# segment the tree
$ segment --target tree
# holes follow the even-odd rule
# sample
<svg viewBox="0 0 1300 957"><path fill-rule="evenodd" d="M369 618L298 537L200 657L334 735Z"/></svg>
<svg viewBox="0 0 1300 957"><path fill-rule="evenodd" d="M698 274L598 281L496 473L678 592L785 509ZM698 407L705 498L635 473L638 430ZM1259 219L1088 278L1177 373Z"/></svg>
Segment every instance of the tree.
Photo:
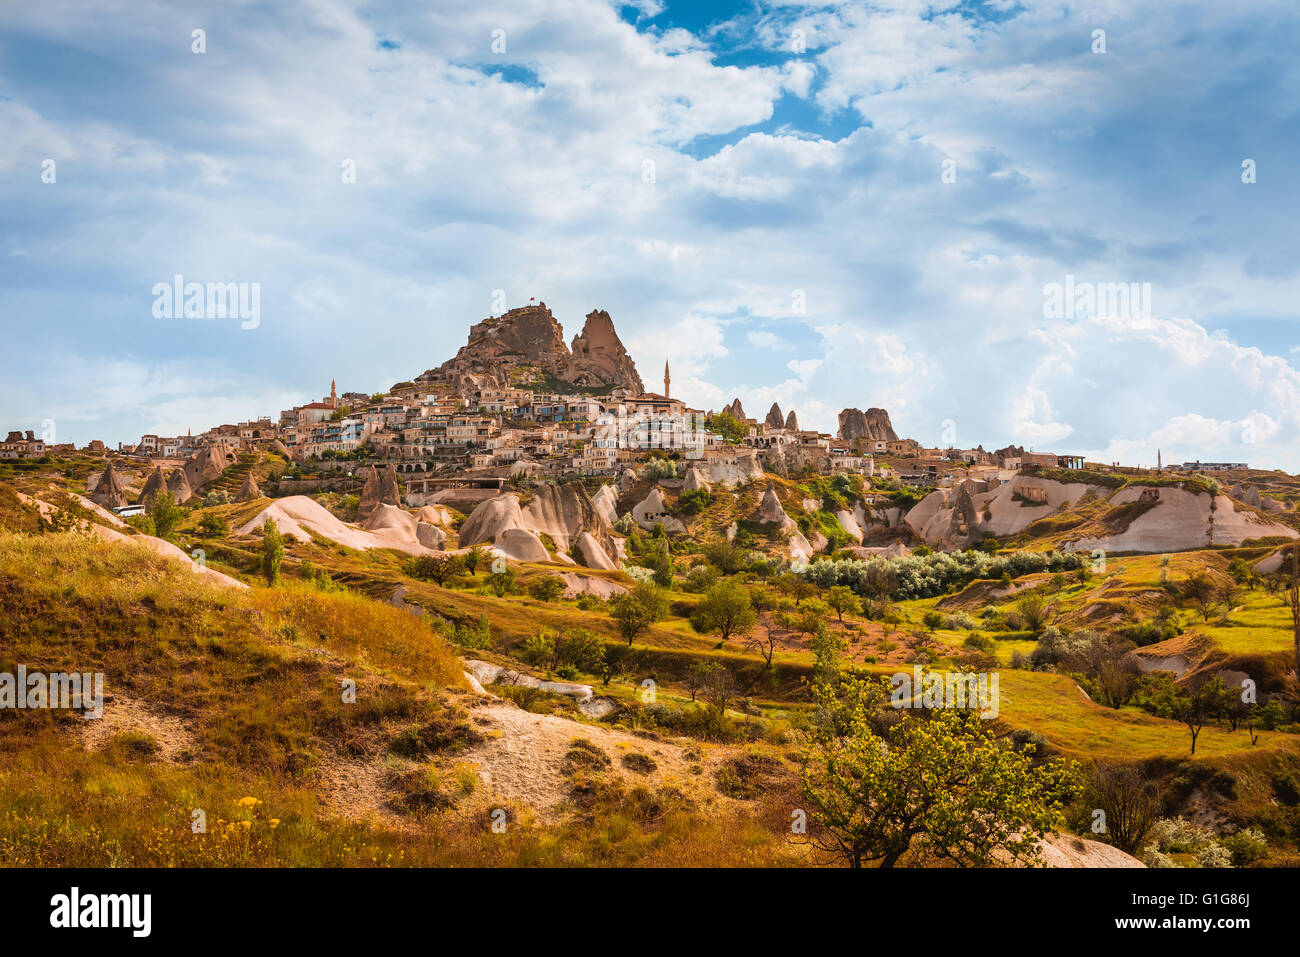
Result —
<svg viewBox="0 0 1300 957"><path fill-rule="evenodd" d="M1238 581L1231 577L1224 577L1217 583L1217 599L1224 607L1225 620L1239 599L1243 590L1243 586Z"/></svg>
<svg viewBox="0 0 1300 957"><path fill-rule="evenodd" d="M854 869L876 860L880 867L893 867L909 851L919 859L947 860L965 866L988 867L1009 858L1032 862L1039 856L1041 836L1061 822L1060 808L1075 770L1072 765L1053 764L1035 768L1031 756L1004 746L977 716L952 710L942 711L932 718L907 717L881 737L875 733L867 708L857 707L845 735L817 735L806 756L800 782L812 816L825 832L813 839L814 845L842 857Z"/></svg>
<svg viewBox="0 0 1300 957"><path fill-rule="evenodd" d="M199 529L202 534L209 537L223 537L229 532L229 526L225 519L213 512L205 513L199 523Z"/></svg>
<svg viewBox="0 0 1300 957"><path fill-rule="evenodd" d="M935 610L928 610L923 617L923 622L928 631L932 633L942 625L944 620L943 614Z"/></svg>
<svg viewBox="0 0 1300 957"><path fill-rule="evenodd" d="M515 574L513 569L507 567L499 571L491 573L488 578L488 586L496 597L502 598L511 593L515 587Z"/></svg>
<svg viewBox="0 0 1300 957"><path fill-rule="evenodd" d="M171 541L175 528L186 511L176 504L171 493L167 491L159 491L150 497L147 512L153 523L155 536Z"/></svg>
<svg viewBox="0 0 1300 957"><path fill-rule="evenodd" d="M268 585L273 587L279 584L284 553L283 539L274 520L268 517L263 527L262 556L262 570Z"/></svg>
<svg viewBox="0 0 1300 957"><path fill-rule="evenodd" d="M862 606L860 601L849 586L836 585L830 588L826 595L826 601L830 608L835 611L838 620L842 625L844 614L856 615L861 613Z"/></svg>
<svg viewBox="0 0 1300 957"><path fill-rule="evenodd" d="M608 605L611 615L618 625L621 637L626 638L629 647L637 635L650 625L663 620L669 609L668 601L662 589L652 582L644 582L636 585L631 591L617 595L609 600Z"/></svg>
<svg viewBox="0 0 1300 957"><path fill-rule="evenodd" d="M1093 769L1085 801L1087 806L1104 812L1104 833L1113 845L1130 854L1142 846L1160 811L1160 796L1154 785L1145 779L1137 767L1115 765L1099 761Z"/></svg>
<svg viewBox="0 0 1300 957"><path fill-rule="evenodd" d="M1024 621L1027 628L1036 635L1041 632L1045 626L1050 616L1052 607L1041 595L1029 594L1021 598L1017 604L1017 608Z"/></svg>
<svg viewBox="0 0 1300 957"><path fill-rule="evenodd" d="M1194 678L1185 688L1178 685L1168 672L1159 672L1146 676L1147 691L1143 703L1145 708L1158 716L1179 721L1188 727L1191 737L1191 755L1195 754L1197 739L1205 724L1222 714L1231 698L1231 693L1218 676Z"/></svg>
<svg viewBox="0 0 1300 957"><path fill-rule="evenodd" d="M551 602L557 600L565 590L565 585L563 580L557 576L547 575L534 580L528 586L528 592L533 598L545 602Z"/></svg>
<svg viewBox="0 0 1300 957"><path fill-rule="evenodd" d="M455 555L425 555L412 558L407 562L406 571L413 578L424 581L432 581L440 587L445 587L446 583L463 569L462 557Z"/></svg>
<svg viewBox="0 0 1300 957"><path fill-rule="evenodd" d="M1184 596L1198 607L1203 616L1204 621L1208 622L1219 601L1219 591L1214 580L1205 569L1199 569L1190 574L1183 584L1182 591Z"/></svg>
<svg viewBox="0 0 1300 957"><path fill-rule="evenodd" d="M800 604L803 600L816 594L818 590L817 586L802 575L791 572L787 572L775 577L772 581L773 586L783 594L793 599L796 605Z"/></svg>
<svg viewBox="0 0 1300 957"><path fill-rule="evenodd" d="M741 637L747 634L757 621L757 614L754 609L749 591L745 586L731 579L725 579L711 587L700 602L691 617L692 624L699 632L719 634L720 641L725 642L734 636Z"/></svg>
<svg viewBox="0 0 1300 957"><path fill-rule="evenodd" d="M724 574L733 574L742 570L747 564L748 553L737 541L721 538L709 545L705 552L705 559L716 567Z"/></svg>
<svg viewBox="0 0 1300 957"><path fill-rule="evenodd" d="M471 576L475 574L478 565L486 559L486 551L479 545L475 545L466 552L463 557L463 561L466 569Z"/></svg>
<svg viewBox="0 0 1300 957"><path fill-rule="evenodd" d="M697 660L691 664L687 671L684 681L686 688L690 694L690 700L694 702L699 691L705 687L711 673L720 666L713 662Z"/></svg>
<svg viewBox="0 0 1300 957"><path fill-rule="evenodd" d="M709 671L702 690L706 700L719 718L724 714L737 692L735 680L730 670L723 666L718 665Z"/></svg>

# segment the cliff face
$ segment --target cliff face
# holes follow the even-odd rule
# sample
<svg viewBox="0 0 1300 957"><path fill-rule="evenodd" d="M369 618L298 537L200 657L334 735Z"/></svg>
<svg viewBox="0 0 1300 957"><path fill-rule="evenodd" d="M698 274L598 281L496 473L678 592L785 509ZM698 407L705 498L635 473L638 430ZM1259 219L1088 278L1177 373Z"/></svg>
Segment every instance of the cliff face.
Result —
<svg viewBox="0 0 1300 957"><path fill-rule="evenodd" d="M594 384L628 388L637 393L645 392L641 378L615 330L612 319L605 310L595 310L587 315L582 333L573 338L569 366L571 371L564 379L585 386L584 378L594 380Z"/></svg>
<svg viewBox="0 0 1300 957"><path fill-rule="evenodd" d="M630 357L621 343L607 312L595 311L589 314L582 333L574 337L572 352L565 344L562 327L544 303L514 309L471 326L467 342L452 359L418 377L417 382L447 382L458 389L485 386L505 387L512 384L512 370L522 366L531 367L579 387L595 389L626 388L639 393L645 389Z"/></svg>
<svg viewBox="0 0 1300 957"><path fill-rule="evenodd" d="M898 437L893 428L886 410L878 408L870 408L864 412L855 408L843 410L838 416L839 426L838 437L846 441L858 439L897 441Z"/></svg>

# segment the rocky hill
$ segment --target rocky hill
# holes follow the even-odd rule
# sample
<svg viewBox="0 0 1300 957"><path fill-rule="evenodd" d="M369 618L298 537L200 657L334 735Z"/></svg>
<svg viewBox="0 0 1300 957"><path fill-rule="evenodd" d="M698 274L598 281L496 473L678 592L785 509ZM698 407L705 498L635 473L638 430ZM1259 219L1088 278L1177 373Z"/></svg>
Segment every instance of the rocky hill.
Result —
<svg viewBox="0 0 1300 957"><path fill-rule="evenodd" d="M625 388L637 393L645 392L643 383L607 312L599 309L588 314L582 332L572 339L572 349L565 344L563 328L543 302L511 310L498 317L491 317L471 326L467 343L451 359L417 377L416 382L499 388L548 376L572 387L597 391Z"/></svg>
<svg viewBox="0 0 1300 957"><path fill-rule="evenodd" d="M854 407L842 411L839 415L838 438L847 441L861 439L897 441L898 437L893 428L887 411L880 408L870 408L864 412Z"/></svg>

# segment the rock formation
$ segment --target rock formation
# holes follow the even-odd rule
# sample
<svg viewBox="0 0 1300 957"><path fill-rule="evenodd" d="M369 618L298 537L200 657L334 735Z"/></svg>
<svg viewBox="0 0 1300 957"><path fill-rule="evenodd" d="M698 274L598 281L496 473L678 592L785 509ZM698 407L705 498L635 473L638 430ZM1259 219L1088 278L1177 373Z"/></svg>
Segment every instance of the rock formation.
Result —
<svg viewBox="0 0 1300 957"><path fill-rule="evenodd" d="M786 418L785 425L785 429L792 431L798 431L799 427L796 415L794 410L790 410Z"/></svg>
<svg viewBox="0 0 1300 957"><path fill-rule="evenodd" d="M374 465L366 471L358 509L358 518L364 520L381 504L400 508L401 504L394 468L385 468L382 478Z"/></svg>
<svg viewBox="0 0 1300 957"><path fill-rule="evenodd" d="M642 528L648 531L653 529L656 524L661 524L667 532L681 533L685 531L684 524L670 514L660 489L656 486L652 488L646 498L634 506L631 513L634 521Z"/></svg>
<svg viewBox="0 0 1300 957"><path fill-rule="evenodd" d="M109 509L121 508L128 504L124 488L115 470L111 460L107 465L90 497L94 503Z"/></svg>
<svg viewBox="0 0 1300 957"><path fill-rule="evenodd" d="M765 425L773 429L781 429L785 427L784 417L778 404L774 402L766 416Z"/></svg>
<svg viewBox="0 0 1300 957"><path fill-rule="evenodd" d="M619 338L609 315L605 310L595 310L587 315L582 333L573 338L571 348L570 371L562 378L580 385L611 385L627 388L637 393L645 392L644 386L635 366Z"/></svg>
<svg viewBox="0 0 1300 957"><path fill-rule="evenodd" d="M687 492L696 490L711 491L710 486L698 468L692 466L687 472L683 486L683 491Z"/></svg>
<svg viewBox="0 0 1300 957"><path fill-rule="evenodd" d="M549 561L551 556L537 534L525 528L511 528L503 531L494 544L506 557L519 561L542 562Z"/></svg>
<svg viewBox="0 0 1300 957"><path fill-rule="evenodd" d="M575 546L585 566L593 569L610 570L616 569L617 565L603 546L589 533L584 531L579 534L575 541Z"/></svg>
<svg viewBox="0 0 1300 957"><path fill-rule="evenodd" d="M608 524L612 525L618 521L617 504L618 494L613 484L607 484L602 486L592 498L593 507L599 512Z"/></svg>
<svg viewBox="0 0 1300 957"><path fill-rule="evenodd" d="M236 501L241 502L247 502L261 497L261 493L255 478L254 474L251 469L246 475L244 480L236 496Z"/></svg>
<svg viewBox="0 0 1300 957"><path fill-rule="evenodd" d="M191 490L198 490L221 476L225 469L236 461L236 454L217 444L210 444L196 451L185 464L184 469L187 482Z"/></svg>
<svg viewBox="0 0 1300 957"><path fill-rule="evenodd" d="M167 489L176 504L183 504L191 500L195 496L184 469L179 468L173 470L167 481Z"/></svg>
<svg viewBox="0 0 1300 957"><path fill-rule="evenodd" d="M838 437L846 442L859 439L897 441L898 437L893 428L886 410L878 408L869 408L865 413L855 407L842 410L838 418L839 425Z"/></svg>
<svg viewBox="0 0 1300 957"><path fill-rule="evenodd" d="M742 422L747 420L743 407L739 398L735 398L732 402L723 408L722 412L730 415L737 420Z"/></svg>
<svg viewBox="0 0 1300 957"><path fill-rule="evenodd" d="M522 510L523 526L539 534L544 533L551 538L559 552L566 552L577 537L583 533L592 535L607 552L611 548L609 524L596 508L581 483L572 482L561 485L547 484L536 487L531 502Z"/></svg>
<svg viewBox="0 0 1300 957"><path fill-rule="evenodd" d="M137 504L148 505L155 494L166 489L166 480L161 467L155 467L149 475L137 500Z"/></svg>
<svg viewBox="0 0 1300 957"><path fill-rule="evenodd" d="M464 521L459 531L459 543L461 547L494 543L501 534L508 529L524 527L524 519L518 495L510 493L480 503Z"/></svg>
<svg viewBox="0 0 1300 957"><path fill-rule="evenodd" d="M777 524L783 528L791 522L780 501L773 487L769 485L764 495L759 507L754 516L755 521L765 524Z"/></svg>
<svg viewBox="0 0 1300 957"><path fill-rule="evenodd" d="M417 382L445 382L461 393L486 386L505 387L516 383L512 372L522 366L581 388L625 388L637 393L644 393L644 385L621 341L607 312L598 309L587 315L583 332L573 338L573 351L565 344L562 327L543 302L510 310L498 317L491 317L471 326L467 343L452 359L418 377Z"/></svg>

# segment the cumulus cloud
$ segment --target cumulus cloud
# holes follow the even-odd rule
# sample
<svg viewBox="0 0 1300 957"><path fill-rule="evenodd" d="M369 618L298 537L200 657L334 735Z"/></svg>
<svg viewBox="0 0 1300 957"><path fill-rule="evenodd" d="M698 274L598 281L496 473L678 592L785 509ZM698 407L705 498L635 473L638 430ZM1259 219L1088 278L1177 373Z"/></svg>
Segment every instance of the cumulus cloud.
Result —
<svg viewBox="0 0 1300 957"><path fill-rule="evenodd" d="M687 27L657 0L620 8L599 0L486 7L468 0L426 6L323 0L219 7L206 16L207 54L190 53L191 14L163 1L55 3L10 5L0 16L0 249L0 320L7 340L78 366L75 379L51 359L20 363L0 390L10 427L35 427L59 397L72 439L126 440L199 414L245 417L316 397L332 376L346 389L377 390L442 362L503 290L510 306L543 298L572 333L592 307L608 308L650 388L671 360L674 393L707 409L732 396L798 410L801 424L833 431L839 408L886 406L900 431L932 444L948 420L958 423L958 444L1028 444L1101 457L1152 459L1158 442L1188 458L1224 457L1300 469L1297 348L1243 339L1242 316L1295 322L1300 273L1287 259L1300 202L1284 173L1293 159L1288 107L1299 67L1274 55L1278 42L1300 35L1300 14L1289 0L1257 0L1249 20L1211 0L1134 11L1108 0L1038 0L980 5L914 0L870 4L741 4L708 27ZM174 275L261 283L263 325L249 334L152 321L149 289ZM1042 288L1067 276L1152 283L1156 308L1149 320L1045 319ZM185 369L195 405L139 376ZM1104 21L1109 53L1092 54L1089 32ZM1257 161L1258 182L1241 182L1240 160ZM43 160L57 161L57 184L39 182Z"/></svg>

